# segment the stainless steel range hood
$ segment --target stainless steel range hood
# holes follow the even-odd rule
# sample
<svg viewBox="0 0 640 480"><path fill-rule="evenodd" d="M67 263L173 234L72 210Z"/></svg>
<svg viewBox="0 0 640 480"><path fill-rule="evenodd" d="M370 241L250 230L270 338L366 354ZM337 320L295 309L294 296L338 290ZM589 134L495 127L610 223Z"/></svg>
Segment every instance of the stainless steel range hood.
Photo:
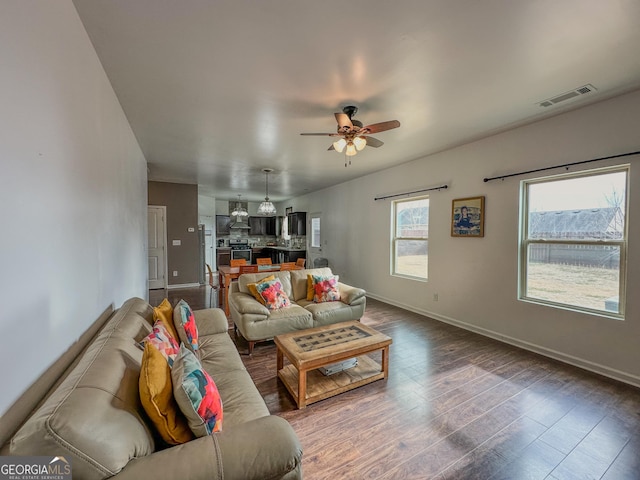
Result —
<svg viewBox="0 0 640 480"><path fill-rule="evenodd" d="M242 222L241 220L237 220L237 221L231 224L230 227L230 228L235 229L248 229L251 227L247 224L249 223Z"/></svg>

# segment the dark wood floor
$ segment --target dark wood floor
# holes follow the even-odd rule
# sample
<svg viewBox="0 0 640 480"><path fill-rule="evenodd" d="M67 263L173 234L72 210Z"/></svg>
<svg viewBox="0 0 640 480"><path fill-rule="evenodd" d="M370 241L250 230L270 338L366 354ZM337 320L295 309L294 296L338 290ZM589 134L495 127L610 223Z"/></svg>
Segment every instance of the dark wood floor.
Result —
<svg viewBox="0 0 640 480"><path fill-rule="evenodd" d="M636 388L566 365L384 303L369 299L363 322L392 337L389 380L376 382L298 410L284 387L276 378L275 346L271 343L258 344L252 357L243 354L244 363L272 413L287 418L297 433L304 447L303 468L305 478L314 480L331 479L497 479L553 479L557 480L588 479L624 480L640 478L640 390ZM208 307L208 286L197 289L169 291L173 303L183 297L194 308ZM246 344L241 339L237 342L240 353L246 353Z"/></svg>

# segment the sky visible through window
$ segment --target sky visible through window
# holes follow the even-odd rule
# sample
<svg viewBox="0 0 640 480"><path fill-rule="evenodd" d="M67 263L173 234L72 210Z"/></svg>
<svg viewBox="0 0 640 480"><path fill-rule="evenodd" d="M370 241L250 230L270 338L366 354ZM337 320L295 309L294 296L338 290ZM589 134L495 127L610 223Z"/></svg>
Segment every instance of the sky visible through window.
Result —
<svg viewBox="0 0 640 480"><path fill-rule="evenodd" d="M529 185L529 212L541 211L574 210L582 209L611 207L616 205L610 203L614 197L623 204L625 200L624 195L626 188L626 172L615 172L585 177L573 178L541 183L534 183Z"/></svg>

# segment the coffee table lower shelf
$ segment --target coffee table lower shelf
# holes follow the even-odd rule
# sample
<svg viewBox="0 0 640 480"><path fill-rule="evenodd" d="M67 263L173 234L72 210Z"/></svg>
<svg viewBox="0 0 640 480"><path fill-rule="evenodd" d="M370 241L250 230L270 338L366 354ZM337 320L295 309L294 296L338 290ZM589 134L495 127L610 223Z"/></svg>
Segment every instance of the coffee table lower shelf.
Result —
<svg viewBox="0 0 640 480"><path fill-rule="evenodd" d="M305 405L311 404L356 388L385 378L385 373L377 362L366 355L358 356L358 364L350 369L327 376L323 375L319 370L315 369L306 372L306 397L302 403L298 393L299 377L299 371L291 364L285 366L278 372L278 376L295 400L299 408L304 408Z"/></svg>

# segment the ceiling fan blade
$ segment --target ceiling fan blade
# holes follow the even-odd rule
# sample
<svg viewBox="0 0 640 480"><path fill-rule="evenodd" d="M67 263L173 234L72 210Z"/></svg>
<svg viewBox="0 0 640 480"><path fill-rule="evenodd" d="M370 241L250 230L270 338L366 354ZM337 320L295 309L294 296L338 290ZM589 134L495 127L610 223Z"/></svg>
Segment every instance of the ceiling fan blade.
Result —
<svg viewBox="0 0 640 480"><path fill-rule="evenodd" d="M341 136L337 133L302 133L299 135L314 136Z"/></svg>
<svg viewBox="0 0 640 480"><path fill-rule="evenodd" d="M327 149L328 151L335 150L335 148L334 148L333 144Z"/></svg>
<svg viewBox="0 0 640 480"><path fill-rule="evenodd" d="M373 137L367 136L366 135L366 140L367 146L377 148L383 145L385 143Z"/></svg>
<svg viewBox="0 0 640 480"><path fill-rule="evenodd" d="M367 133L377 133L396 128L400 127L400 122L396 120L388 121L365 126L362 130L366 130Z"/></svg>
<svg viewBox="0 0 640 480"><path fill-rule="evenodd" d="M343 113L334 113L335 117L339 127L339 129L345 129L349 130L353 128L353 124L349 116Z"/></svg>

